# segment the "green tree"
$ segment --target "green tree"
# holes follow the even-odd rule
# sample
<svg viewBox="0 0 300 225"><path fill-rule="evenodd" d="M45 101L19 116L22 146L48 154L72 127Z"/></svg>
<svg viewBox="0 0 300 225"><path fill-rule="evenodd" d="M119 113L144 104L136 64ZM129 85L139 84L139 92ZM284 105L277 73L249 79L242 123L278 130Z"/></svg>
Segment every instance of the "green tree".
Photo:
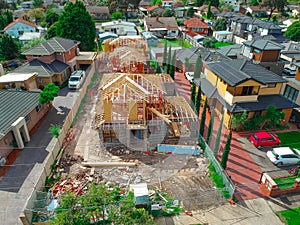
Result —
<svg viewBox="0 0 300 225"><path fill-rule="evenodd" d="M202 65L202 59L200 53L199 55L196 62L194 69L194 78L199 78L201 77Z"/></svg>
<svg viewBox="0 0 300 225"><path fill-rule="evenodd" d="M208 6L208 9L206 17L207 15L207 19L211 19L215 16L214 15L211 11L211 1Z"/></svg>
<svg viewBox="0 0 300 225"><path fill-rule="evenodd" d="M194 108L195 102L196 91L196 87L195 83L192 83L191 90L190 100L190 104L192 107L193 108Z"/></svg>
<svg viewBox="0 0 300 225"><path fill-rule="evenodd" d="M124 18L123 17L123 16L122 12L113 12L111 15L112 18L116 20Z"/></svg>
<svg viewBox="0 0 300 225"><path fill-rule="evenodd" d="M52 101L53 101L56 96L58 95L59 87L57 86L53 83L50 83L46 85L43 90L40 94L40 98L39 99L40 103L44 104L48 104Z"/></svg>
<svg viewBox="0 0 300 225"><path fill-rule="evenodd" d="M197 115L199 115L201 103L201 97L202 93L201 86L201 82L198 87L198 89L195 101L195 109L197 113Z"/></svg>
<svg viewBox="0 0 300 225"><path fill-rule="evenodd" d="M187 10L186 15L187 13L187 17L193 17L194 15L194 11L193 7L189 7Z"/></svg>
<svg viewBox="0 0 300 225"><path fill-rule="evenodd" d="M207 132L206 141L209 146L210 146L211 138L213 129L214 121L214 110L212 107L211 113L210 120Z"/></svg>
<svg viewBox="0 0 300 225"><path fill-rule="evenodd" d="M185 68L185 72L189 72L191 69L191 65L189 61L189 58L187 57L186 56L184 64Z"/></svg>
<svg viewBox="0 0 300 225"><path fill-rule="evenodd" d="M166 40L164 47L163 60L162 64L162 68L165 69L165 67L167 64L167 42Z"/></svg>
<svg viewBox="0 0 300 225"><path fill-rule="evenodd" d="M239 130L243 127L243 123L244 124L246 120L247 122L248 114L246 111L241 112L243 113L236 113L232 115L231 129L235 130Z"/></svg>
<svg viewBox="0 0 300 225"><path fill-rule="evenodd" d="M219 18L214 22L213 26L214 30L219 31L226 30L227 28L227 22L225 18Z"/></svg>
<svg viewBox="0 0 300 225"><path fill-rule="evenodd" d="M57 125L51 124L49 129L49 133L50 133L54 136L52 137L58 138L61 128L62 128L61 125Z"/></svg>
<svg viewBox="0 0 300 225"><path fill-rule="evenodd" d="M56 22L50 26L47 30L47 32L45 36L45 40L46 38L47 40L52 38L56 36L56 29L58 22Z"/></svg>
<svg viewBox="0 0 300 225"><path fill-rule="evenodd" d="M196 0L195 5L198 7L202 6L205 2L205 0Z"/></svg>
<svg viewBox="0 0 300 225"><path fill-rule="evenodd" d="M227 140L225 145L223 155L222 153L221 166L224 168L222 169L226 169L227 165L227 163L230 151L230 148L232 136L232 130L230 130L229 133L228 137L227 135Z"/></svg>
<svg viewBox="0 0 300 225"><path fill-rule="evenodd" d="M171 62L170 69L169 73L173 80L174 80L174 77L176 65L176 51L174 51L173 54Z"/></svg>
<svg viewBox="0 0 300 225"><path fill-rule="evenodd" d="M284 8L287 4L286 0L263 0L261 5L268 8L270 10L268 15L268 19L269 21L272 17L273 12L277 9L280 12L284 12Z"/></svg>
<svg viewBox="0 0 300 225"><path fill-rule="evenodd" d="M30 10L27 14L27 15L32 22L37 23L41 21L42 21L42 20L45 16L44 9L42 8L37 8Z"/></svg>
<svg viewBox="0 0 300 225"><path fill-rule="evenodd" d="M258 1L260 0L250 0L250 5L253 6L258 6L260 2Z"/></svg>
<svg viewBox="0 0 300 225"><path fill-rule="evenodd" d="M43 5L44 1L42 0L33 0L33 3L32 3L34 7L35 8L39 8L43 7Z"/></svg>
<svg viewBox="0 0 300 225"><path fill-rule="evenodd" d="M23 52L36 46L46 41L45 40L44 38L35 38L29 41L29 42L23 45L21 49L22 51Z"/></svg>
<svg viewBox="0 0 300 225"><path fill-rule="evenodd" d="M54 9L48 9L46 12L45 16L45 20L46 26L48 29L53 24L58 21L59 17L59 16L55 11Z"/></svg>
<svg viewBox="0 0 300 225"><path fill-rule="evenodd" d="M224 117L224 115L222 115L222 119L221 119L219 128L217 133L215 142L214 147L214 148L213 152L216 157L218 154L219 149L220 145L220 141L222 132Z"/></svg>
<svg viewBox="0 0 300 225"><path fill-rule="evenodd" d="M167 62L167 74L171 73L170 72L171 62L172 64L171 59L172 61L171 50L171 46L170 44L169 48Z"/></svg>
<svg viewBox="0 0 300 225"><path fill-rule="evenodd" d="M214 37L210 38L204 38L203 42L203 46L207 48L215 48L215 43L216 45L217 41Z"/></svg>
<svg viewBox="0 0 300 225"><path fill-rule="evenodd" d="M163 17L170 17L174 16L174 10L169 8L166 8L162 14Z"/></svg>
<svg viewBox="0 0 300 225"><path fill-rule="evenodd" d="M294 41L299 42L300 40L300 21L297 21L295 22L287 28L286 33L285 31L285 36Z"/></svg>
<svg viewBox="0 0 300 225"><path fill-rule="evenodd" d="M156 68L156 73L162 73L161 68L157 63Z"/></svg>
<svg viewBox="0 0 300 225"><path fill-rule="evenodd" d="M59 18L58 22L56 26L56 34L57 36L69 39L74 39L81 42L80 46L81 50L86 51L92 51L95 49L95 45L96 31L94 22L92 20L91 15L87 12L83 2L77 0L75 4L71 3L72 2L67 2L62 13Z"/></svg>
<svg viewBox="0 0 300 225"><path fill-rule="evenodd" d="M264 121L261 126L261 129L265 128L266 126L270 126L271 128L275 127L284 119L285 115L285 113L279 110L276 110L276 109L273 105L269 105L266 110L266 114L264 116Z"/></svg>
<svg viewBox="0 0 300 225"><path fill-rule="evenodd" d="M203 138L205 126L206 117L206 113L208 106L207 98L206 97L204 104L201 116L201 119L199 131L200 134Z"/></svg>
<svg viewBox="0 0 300 225"><path fill-rule="evenodd" d="M219 0L209 0L209 2L212 6L219 7L220 3Z"/></svg>
<svg viewBox="0 0 300 225"><path fill-rule="evenodd" d="M20 49L17 42L9 35L5 33L4 34L0 34L0 60L8 60L13 59L19 56L20 50Z"/></svg>
<svg viewBox="0 0 300 225"><path fill-rule="evenodd" d="M13 22L13 13L9 10L1 10L0 13L0 30L3 30L6 26L12 22Z"/></svg>

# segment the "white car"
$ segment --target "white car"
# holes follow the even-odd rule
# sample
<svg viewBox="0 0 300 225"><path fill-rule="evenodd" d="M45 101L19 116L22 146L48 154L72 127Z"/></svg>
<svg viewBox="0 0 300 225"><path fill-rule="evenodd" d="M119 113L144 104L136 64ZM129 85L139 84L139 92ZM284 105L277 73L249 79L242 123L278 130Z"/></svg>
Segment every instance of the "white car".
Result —
<svg viewBox="0 0 300 225"><path fill-rule="evenodd" d="M290 76L295 76L296 74L296 69L288 67L287 67L283 69L283 73L284 73Z"/></svg>
<svg viewBox="0 0 300 225"><path fill-rule="evenodd" d="M82 70L78 70L73 72L72 73L69 79L68 86L71 89L79 89L81 86L84 80L85 74L86 73Z"/></svg>
<svg viewBox="0 0 300 225"><path fill-rule="evenodd" d="M267 152L267 155L268 157L274 165L279 166L283 165L300 164L300 152L299 150L288 147L276 147L278 148L273 148L273 150Z"/></svg>

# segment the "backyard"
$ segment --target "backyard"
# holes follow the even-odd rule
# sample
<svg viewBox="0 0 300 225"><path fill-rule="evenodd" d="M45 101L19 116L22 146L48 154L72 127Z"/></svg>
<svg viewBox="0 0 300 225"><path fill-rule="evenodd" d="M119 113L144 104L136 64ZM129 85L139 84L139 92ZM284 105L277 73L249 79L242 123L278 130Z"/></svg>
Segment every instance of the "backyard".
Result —
<svg viewBox="0 0 300 225"><path fill-rule="evenodd" d="M300 217L300 207L297 207L297 208L286 210L281 211L277 214L281 219L283 221L288 225L299 225Z"/></svg>
<svg viewBox="0 0 300 225"><path fill-rule="evenodd" d="M171 40L163 39L159 42L163 44L163 45L167 42L168 47L170 44L173 47L180 47L180 46L184 48L193 48L193 45L192 45L188 42L185 40L181 39L177 39Z"/></svg>

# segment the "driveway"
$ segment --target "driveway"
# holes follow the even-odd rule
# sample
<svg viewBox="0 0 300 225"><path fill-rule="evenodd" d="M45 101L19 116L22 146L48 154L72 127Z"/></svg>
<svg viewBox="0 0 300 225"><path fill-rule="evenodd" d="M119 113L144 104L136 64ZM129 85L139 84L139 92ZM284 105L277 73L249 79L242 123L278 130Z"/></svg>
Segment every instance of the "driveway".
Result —
<svg viewBox="0 0 300 225"><path fill-rule="evenodd" d="M0 206L0 224L13 225L22 224L19 218L20 213L22 212L35 184L36 184L40 174L43 169L43 163L48 154L46 148L53 136L48 131L51 124L62 124L75 99L77 94L72 92L70 93L66 87L59 92L59 96L54 99L53 106L40 126L32 136L30 142L26 144L24 149L20 152L18 156L9 168L3 177L0 178L0 199L2 203Z"/></svg>

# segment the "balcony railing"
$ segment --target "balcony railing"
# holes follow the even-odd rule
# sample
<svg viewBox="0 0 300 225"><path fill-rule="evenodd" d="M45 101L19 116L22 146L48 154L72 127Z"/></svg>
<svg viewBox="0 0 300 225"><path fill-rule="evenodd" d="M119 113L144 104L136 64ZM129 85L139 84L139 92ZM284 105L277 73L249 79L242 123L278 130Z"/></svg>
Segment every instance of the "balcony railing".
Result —
<svg viewBox="0 0 300 225"><path fill-rule="evenodd" d="M233 96L230 92L226 91L225 96L225 101L229 103L231 105L237 102L244 102L253 101L257 101L258 97L258 94L249 95L237 96Z"/></svg>

